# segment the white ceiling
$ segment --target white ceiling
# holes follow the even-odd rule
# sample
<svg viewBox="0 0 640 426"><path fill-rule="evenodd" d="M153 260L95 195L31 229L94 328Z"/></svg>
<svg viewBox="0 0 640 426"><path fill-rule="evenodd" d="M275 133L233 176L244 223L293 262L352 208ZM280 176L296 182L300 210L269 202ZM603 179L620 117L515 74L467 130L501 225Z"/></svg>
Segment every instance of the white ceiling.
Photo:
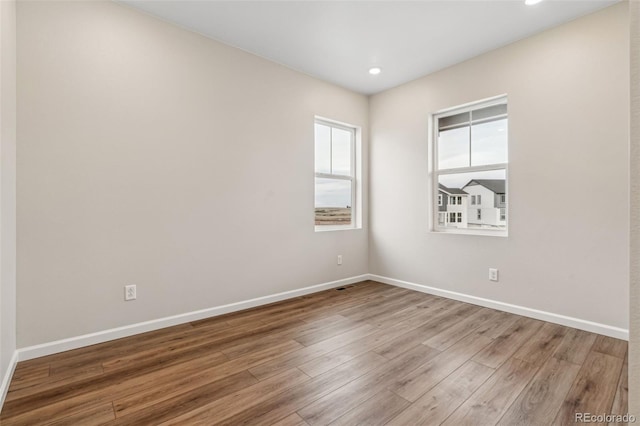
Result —
<svg viewBox="0 0 640 426"><path fill-rule="evenodd" d="M364 94L372 94L398 85L531 35L613 4L617 0L547 0L533 6L526 6L522 0L485 1L481 0L459 1L258 1L121 0L129 5L209 37L322 79ZM382 67L382 73L376 76L368 75L368 69L373 66Z"/></svg>

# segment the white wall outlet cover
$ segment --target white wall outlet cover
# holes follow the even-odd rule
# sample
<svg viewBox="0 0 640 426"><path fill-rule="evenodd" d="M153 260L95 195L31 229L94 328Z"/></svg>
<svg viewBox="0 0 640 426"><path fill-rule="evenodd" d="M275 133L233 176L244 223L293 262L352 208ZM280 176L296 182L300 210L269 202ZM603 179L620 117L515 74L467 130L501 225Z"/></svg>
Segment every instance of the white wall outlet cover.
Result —
<svg viewBox="0 0 640 426"><path fill-rule="evenodd" d="M498 269L493 268L489 268L489 280L494 281L498 281Z"/></svg>
<svg viewBox="0 0 640 426"><path fill-rule="evenodd" d="M136 285L128 285L126 286L125 287L125 301L134 300L137 298L137 292Z"/></svg>

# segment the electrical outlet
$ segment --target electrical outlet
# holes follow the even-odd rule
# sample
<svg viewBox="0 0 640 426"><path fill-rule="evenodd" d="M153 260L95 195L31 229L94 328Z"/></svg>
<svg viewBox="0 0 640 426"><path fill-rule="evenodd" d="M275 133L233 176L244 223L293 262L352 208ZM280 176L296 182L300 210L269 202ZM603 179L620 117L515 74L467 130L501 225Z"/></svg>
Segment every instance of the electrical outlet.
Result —
<svg viewBox="0 0 640 426"><path fill-rule="evenodd" d="M136 285L128 285L124 287L125 289L125 301L135 300L137 297L137 292Z"/></svg>
<svg viewBox="0 0 640 426"><path fill-rule="evenodd" d="M498 278L498 269L493 268L489 268L489 280L498 282L496 281L500 280Z"/></svg>
<svg viewBox="0 0 640 426"><path fill-rule="evenodd" d="M342 255L338 255L337 258L337 265L342 265L343 259L342 260Z"/></svg>

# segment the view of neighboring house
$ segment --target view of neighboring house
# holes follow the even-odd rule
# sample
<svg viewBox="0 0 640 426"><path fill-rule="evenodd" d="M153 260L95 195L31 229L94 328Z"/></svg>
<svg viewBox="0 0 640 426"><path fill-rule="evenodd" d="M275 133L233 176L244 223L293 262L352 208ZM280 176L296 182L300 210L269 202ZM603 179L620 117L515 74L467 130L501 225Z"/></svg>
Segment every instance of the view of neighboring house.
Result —
<svg viewBox="0 0 640 426"><path fill-rule="evenodd" d="M505 180L499 179L473 179L461 188L449 188L439 183L438 196L438 225L453 228L490 228L506 226L506 197Z"/></svg>
<svg viewBox="0 0 640 426"><path fill-rule="evenodd" d="M460 228L467 228L468 194L460 188L449 188L439 183L438 202L438 225L442 226Z"/></svg>
<svg viewBox="0 0 640 426"><path fill-rule="evenodd" d="M462 188L469 195L468 216L468 226L495 227L506 226L506 195L505 180L499 179L473 179Z"/></svg>

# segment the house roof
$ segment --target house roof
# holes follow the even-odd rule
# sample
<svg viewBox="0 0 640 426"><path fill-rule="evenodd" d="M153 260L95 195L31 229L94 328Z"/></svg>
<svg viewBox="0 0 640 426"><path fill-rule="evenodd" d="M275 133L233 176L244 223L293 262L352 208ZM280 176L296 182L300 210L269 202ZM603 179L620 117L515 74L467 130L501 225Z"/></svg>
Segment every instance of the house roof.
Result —
<svg viewBox="0 0 640 426"><path fill-rule="evenodd" d="M473 184L477 184L483 186L488 189L497 194L502 194L506 193L505 188L506 187L504 179L473 179L462 188L465 188Z"/></svg>
<svg viewBox="0 0 640 426"><path fill-rule="evenodd" d="M439 184L439 190L448 194L449 195L468 195L466 192L461 189L457 188L449 188L441 184Z"/></svg>

